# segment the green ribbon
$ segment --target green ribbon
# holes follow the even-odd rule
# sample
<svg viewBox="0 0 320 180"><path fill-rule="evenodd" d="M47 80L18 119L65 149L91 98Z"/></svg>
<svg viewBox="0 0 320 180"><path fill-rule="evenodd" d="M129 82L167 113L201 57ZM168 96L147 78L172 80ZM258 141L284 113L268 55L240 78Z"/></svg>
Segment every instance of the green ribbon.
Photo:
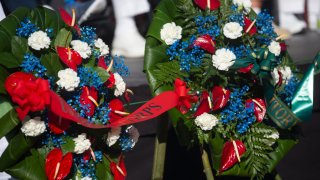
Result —
<svg viewBox="0 0 320 180"><path fill-rule="evenodd" d="M291 128L299 122L310 120L312 112L313 106L313 102L314 76L320 72L318 65L320 61L320 51L316 57L313 64L309 67L297 89L293 97L291 110L278 98L274 92L274 87L266 79L263 81L264 87L264 92L267 104L267 112L269 116L280 128L285 129Z"/></svg>
<svg viewBox="0 0 320 180"><path fill-rule="evenodd" d="M271 70L272 69L275 67L276 63L276 58L274 54L269 52L267 48L262 48L258 50L255 50L257 51L251 53L250 55L246 57L241 59L237 59L231 68L234 69L244 68L252 64L254 65L250 72L253 74L258 75L262 78L264 78L268 77Z"/></svg>

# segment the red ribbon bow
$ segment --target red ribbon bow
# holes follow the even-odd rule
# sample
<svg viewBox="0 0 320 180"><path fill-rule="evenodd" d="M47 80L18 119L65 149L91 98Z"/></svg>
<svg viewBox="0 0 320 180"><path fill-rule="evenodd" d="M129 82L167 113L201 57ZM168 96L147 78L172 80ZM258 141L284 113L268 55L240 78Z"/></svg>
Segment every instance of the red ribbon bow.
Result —
<svg viewBox="0 0 320 180"><path fill-rule="evenodd" d="M175 81L174 86L174 90L177 95L178 95L179 100L176 107L182 114L186 114L189 110L191 108L191 104L197 102L197 96L188 94L189 89L187 89L186 84L184 81L178 78Z"/></svg>
<svg viewBox="0 0 320 180"><path fill-rule="evenodd" d="M50 104L50 90L48 81L40 78L36 78L31 74L20 72L16 72L11 75L7 78L5 83L5 87L7 91L12 98L12 101L18 104L20 106L16 110L20 119L23 120L26 115L31 111L33 112L40 111L44 109L46 105Z"/></svg>

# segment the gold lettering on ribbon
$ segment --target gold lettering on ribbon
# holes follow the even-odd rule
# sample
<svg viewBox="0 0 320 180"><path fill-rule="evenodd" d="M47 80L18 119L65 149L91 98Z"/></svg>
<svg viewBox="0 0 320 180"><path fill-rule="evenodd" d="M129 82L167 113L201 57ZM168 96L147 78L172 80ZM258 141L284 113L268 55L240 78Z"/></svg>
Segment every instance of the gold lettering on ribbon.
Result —
<svg viewBox="0 0 320 180"><path fill-rule="evenodd" d="M284 129L289 128L295 125L299 120L286 105L282 103L279 99L279 98L274 96L268 103L268 108L267 110L268 114L271 118L279 127Z"/></svg>

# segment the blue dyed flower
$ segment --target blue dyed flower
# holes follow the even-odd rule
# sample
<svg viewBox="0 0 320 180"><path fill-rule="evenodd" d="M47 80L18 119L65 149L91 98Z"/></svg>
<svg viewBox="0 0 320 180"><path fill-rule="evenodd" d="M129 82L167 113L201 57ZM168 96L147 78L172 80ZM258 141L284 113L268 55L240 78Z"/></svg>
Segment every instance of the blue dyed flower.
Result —
<svg viewBox="0 0 320 180"><path fill-rule="evenodd" d="M34 24L29 20L31 19L25 18L24 19L22 22L20 22L21 27L16 29L16 35L22 37L26 38L30 36L30 34L34 33L34 32L39 30L39 28Z"/></svg>
<svg viewBox="0 0 320 180"><path fill-rule="evenodd" d="M95 31L96 29L96 28L88 26L84 26L80 28L81 33L80 40L86 42L90 45L93 45L95 40L97 36Z"/></svg>
<svg viewBox="0 0 320 180"><path fill-rule="evenodd" d="M103 85L103 81L102 83L101 79L98 74L93 68L89 67L82 67L78 68L78 75L80 79L80 87L85 86L96 87L94 88L98 89Z"/></svg>
<svg viewBox="0 0 320 180"><path fill-rule="evenodd" d="M265 45L269 45L272 40L277 37L276 33L274 31L273 24L272 26L273 21L273 17L266 11L262 11L262 12L258 14L256 24L256 26L258 30L258 34L257 38L260 43Z"/></svg>
<svg viewBox="0 0 320 180"><path fill-rule="evenodd" d="M37 77L44 77L45 74L47 70L40 62L40 59L39 59L35 56L33 54L27 53L24 56L24 58L22 64L20 66L24 72L31 73L32 73Z"/></svg>
<svg viewBox="0 0 320 180"><path fill-rule="evenodd" d="M290 107L296 90L300 83L300 81L297 77L293 76L288 82L285 86L283 90L279 92L279 97Z"/></svg>
<svg viewBox="0 0 320 180"><path fill-rule="evenodd" d="M119 139L119 143L121 147L122 151L126 151L125 152L132 150L135 145L137 142L139 137L139 133L137 129L133 126L129 126L125 131L121 133L121 135Z"/></svg>

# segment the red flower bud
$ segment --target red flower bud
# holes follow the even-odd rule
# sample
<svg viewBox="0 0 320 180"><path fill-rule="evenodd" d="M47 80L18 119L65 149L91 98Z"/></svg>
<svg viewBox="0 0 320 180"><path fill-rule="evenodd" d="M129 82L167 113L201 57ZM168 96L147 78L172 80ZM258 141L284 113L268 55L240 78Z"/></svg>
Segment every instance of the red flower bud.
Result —
<svg viewBox="0 0 320 180"><path fill-rule="evenodd" d="M98 104L97 105L98 94L97 90L93 87L87 88L89 87L85 86L82 88L82 92L80 96L80 103L86 107L85 109L84 109L87 116L92 116L94 113L95 109Z"/></svg>
<svg viewBox="0 0 320 180"><path fill-rule="evenodd" d="M226 106L227 103L230 97L230 91L220 86L215 86L212 90L212 97L213 111L218 110Z"/></svg>
<svg viewBox="0 0 320 180"><path fill-rule="evenodd" d="M220 169L220 173L228 169L238 162L239 161L241 156L246 152L246 148L244 144L240 141L238 140L234 140L236 141L229 141L225 143L223 148L221 160Z"/></svg>
<svg viewBox="0 0 320 180"><path fill-rule="evenodd" d="M195 4L197 4L200 8L204 10L208 8L208 9L213 10L215 10L219 8L220 6L220 0L194 0Z"/></svg>
<svg viewBox="0 0 320 180"><path fill-rule="evenodd" d="M114 75L111 71L109 72L110 76L107 81L106 81L104 85L108 87L108 88L112 88L115 84L115 80ZM98 61L98 67L100 67L106 70L108 69L108 66L106 64L103 56L101 56Z"/></svg>
<svg viewBox="0 0 320 180"><path fill-rule="evenodd" d="M115 162L111 162L110 165L111 172L112 172L114 176L114 180L124 180L127 174L124 162L123 156L120 156L120 158L118 164L118 166Z"/></svg>
<svg viewBox="0 0 320 180"><path fill-rule="evenodd" d="M210 112L210 108L208 98L209 97L209 93L206 91L204 91L201 96L200 101L201 101L199 107L198 106L197 110L194 115L196 117L201 115L201 114Z"/></svg>
<svg viewBox="0 0 320 180"><path fill-rule="evenodd" d="M280 44L281 50L281 52L283 52L287 50L287 46L285 42L281 42Z"/></svg>
<svg viewBox="0 0 320 180"><path fill-rule="evenodd" d="M262 122L262 120L263 120L266 113L266 105L264 101L265 100L259 99L261 98L257 98L255 99L250 99L246 101L246 107L249 107L251 103L254 103L254 112L256 119L258 122Z"/></svg>
<svg viewBox="0 0 320 180"><path fill-rule="evenodd" d="M117 120L122 118L125 116L116 112L118 111L120 112L124 112L125 110L122 102L120 102L122 101L118 99L114 99L109 102L109 107L111 110L111 111L109 115L110 119L109 121L112 125L112 123L117 121Z"/></svg>
<svg viewBox="0 0 320 180"><path fill-rule="evenodd" d="M46 158L45 167L46 174L49 180L61 180L65 178L70 172L70 170L72 166L73 160L72 153L68 152L63 157L63 153L60 149L56 148L49 152L49 153Z"/></svg>
<svg viewBox="0 0 320 180"><path fill-rule="evenodd" d="M77 70L77 66L81 64L82 62L82 58L79 53L69 48L59 47L57 47L57 52L59 56L63 63L67 65L67 66L75 71Z"/></svg>
<svg viewBox="0 0 320 180"><path fill-rule="evenodd" d="M244 25L245 23L244 27L244 31L247 32L247 31L250 27L253 22L254 21L251 21L248 17L244 17ZM251 36L257 33L257 28L254 24L249 31L248 33L250 34L248 35L252 35Z"/></svg>
<svg viewBox="0 0 320 180"><path fill-rule="evenodd" d="M203 35L199 37L195 40L193 44L194 46L198 46L203 49L207 51L212 54L214 54L215 50L216 50L215 45L216 43L213 41L211 36L206 34L207 35Z"/></svg>

